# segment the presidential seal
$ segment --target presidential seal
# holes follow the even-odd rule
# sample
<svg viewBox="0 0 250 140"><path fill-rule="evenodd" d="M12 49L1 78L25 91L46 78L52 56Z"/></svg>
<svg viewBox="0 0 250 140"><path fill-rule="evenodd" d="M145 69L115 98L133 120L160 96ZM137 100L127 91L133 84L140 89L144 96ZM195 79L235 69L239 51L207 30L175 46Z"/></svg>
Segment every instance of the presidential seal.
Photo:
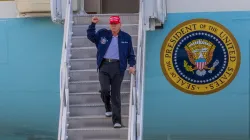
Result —
<svg viewBox="0 0 250 140"><path fill-rule="evenodd" d="M195 19L184 22L173 29L166 38L163 44L161 51L161 64L162 70L165 76L170 83L176 88L186 93L200 95L209 94L217 92L221 90L230 84L237 74L239 69L241 56L240 55L240 51L236 40L229 30L217 22L206 19Z"/></svg>

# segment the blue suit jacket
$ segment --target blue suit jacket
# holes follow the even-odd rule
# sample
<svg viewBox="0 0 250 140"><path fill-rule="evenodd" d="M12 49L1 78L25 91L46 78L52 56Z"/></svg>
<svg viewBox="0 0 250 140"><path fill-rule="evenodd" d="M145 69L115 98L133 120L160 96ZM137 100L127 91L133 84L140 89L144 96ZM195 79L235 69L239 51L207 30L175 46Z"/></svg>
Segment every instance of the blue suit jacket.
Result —
<svg viewBox="0 0 250 140"><path fill-rule="evenodd" d="M107 50L111 42L113 36L111 30L103 29L100 30L96 32L95 25L97 24L93 23L89 26L89 27L87 31L87 36L90 41L96 44L97 50L97 56L96 54L97 59L97 63L98 69L99 69ZM122 72L123 74L127 67L127 62L131 68L132 67L136 64L135 56L133 48L131 36L128 34L122 31L120 31L118 35L118 42L119 52L120 68L121 74Z"/></svg>

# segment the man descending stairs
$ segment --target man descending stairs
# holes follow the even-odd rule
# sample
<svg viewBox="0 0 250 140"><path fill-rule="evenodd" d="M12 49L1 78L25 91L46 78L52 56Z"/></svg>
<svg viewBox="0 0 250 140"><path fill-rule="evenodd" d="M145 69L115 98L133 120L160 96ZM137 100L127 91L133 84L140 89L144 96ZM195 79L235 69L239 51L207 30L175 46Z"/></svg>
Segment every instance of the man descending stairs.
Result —
<svg viewBox="0 0 250 140"><path fill-rule="evenodd" d="M101 99L99 91L100 89L100 82L99 84L96 62L96 48L94 44L88 40L86 31L91 21L92 16L88 15L89 16L75 16L74 19L73 32L71 52L70 65L70 70L69 77L70 75L69 86L70 95L69 100L70 106L69 108L70 116L68 119L69 123L68 130L68 139L71 140L124 140L128 138L128 131L129 109L130 76L126 70L124 77L121 89L121 94L122 106L121 104L122 121L123 127L119 129L113 129L112 119L105 116L105 107ZM137 45L138 23L138 14L129 14L127 15L120 15L122 23L122 30L130 34L132 38L132 42L134 46ZM99 22L96 26L96 30L103 28L108 28L109 19L110 15L99 15ZM135 52L136 54L136 50L134 47Z"/></svg>
<svg viewBox="0 0 250 140"><path fill-rule="evenodd" d="M104 103L106 111L105 115L108 117L112 116L112 120L115 128L122 128L121 121L121 109L120 90L121 84L123 80L124 74L127 69L127 64L129 64L129 74L135 74L135 65L136 63L134 51L132 44L132 40L130 35L125 32L120 30L121 29L120 16L111 16L109 20L110 22L110 30L103 29L96 31L95 27L99 20L99 17L93 17L92 22L87 31L87 36L90 41L96 44L97 50L97 63L99 74L99 79L101 87L101 96ZM112 102L112 107L111 105Z"/></svg>

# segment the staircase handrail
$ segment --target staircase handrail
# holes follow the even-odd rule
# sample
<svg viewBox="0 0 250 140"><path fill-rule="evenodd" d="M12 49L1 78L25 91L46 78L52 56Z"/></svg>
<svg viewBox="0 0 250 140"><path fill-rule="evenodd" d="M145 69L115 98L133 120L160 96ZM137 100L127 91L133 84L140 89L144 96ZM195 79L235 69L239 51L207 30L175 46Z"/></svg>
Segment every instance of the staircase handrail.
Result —
<svg viewBox="0 0 250 140"><path fill-rule="evenodd" d="M144 0L140 0L140 7L139 18L138 33L138 37L137 52L137 56L136 73L137 71L136 76L136 93L138 101L137 102L137 114L140 115L140 109L139 111L140 106L140 102L141 90L142 80L141 82L142 74L141 76L142 72L141 70L142 63L143 59L142 61L143 45L144 45L143 42L144 36L143 38L145 29L144 26L145 26L144 21L145 20L144 17Z"/></svg>
<svg viewBox="0 0 250 140"><path fill-rule="evenodd" d="M137 73L137 92L136 90L137 96L137 140L142 140L143 126L143 112L144 104L143 106L144 100L144 82L145 64L145 58L146 50L145 46L146 38L146 32L147 28L146 28L148 20L150 19L146 18L145 19L146 12L147 10L145 6L146 1L144 0L140 0L141 2L141 8L139 22L139 28L138 37L140 36L138 43L138 47L139 46L137 54L139 58L137 58L138 61L137 66L139 73Z"/></svg>
<svg viewBox="0 0 250 140"><path fill-rule="evenodd" d="M138 134L137 129L138 131L138 127L137 123L143 123L139 120L138 116L142 114L140 114L141 102L141 94L142 86L141 88L142 83L142 79L141 81L142 75L141 71L142 65L142 59L144 35L144 11L144 0L140 0L140 5L138 31L138 36L137 51L136 58L137 62L136 67L136 75L131 75L130 96L130 100L129 123L129 129L128 136L129 140L137 140Z"/></svg>
<svg viewBox="0 0 250 140"><path fill-rule="evenodd" d="M72 11L72 0L67 0L66 6L66 10L64 24L64 33L62 49L61 63L60 70L60 110L59 119L58 136L58 140L66 140L67 138L67 130L68 124L67 120L69 113L69 95L68 80L69 57L69 52L71 45L72 27L73 12Z"/></svg>
<svg viewBox="0 0 250 140"><path fill-rule="evenodd" d="M136 131L136 139L130 139L133 140L142 140L143 130L143 117L144 91L145 61L146 49L145 45L146 39L146 31L152 29L151 26L152 19L157 20L164 24L167 14L166 0L154 0L156 1L148 0L140 0L139 24L138 36L137 55L136 76L136 84L135 88L137 102L136 100L136 119L134 123L136 124L131 127L135 127L137 129L131 128L131 129L135 131ZM130 132L132 136L133 134L135 134Z"/></svg>
<svg viewBox="0 0 250 140"><path fill-rule="evenodd" d="M135 75L132 74L131 76L130 91L130 95L129 110L129 123L128 136L128 140L136 140L136 105L137 103L135 89L136 89L135 85L136 87L135 80Z"/></svg>

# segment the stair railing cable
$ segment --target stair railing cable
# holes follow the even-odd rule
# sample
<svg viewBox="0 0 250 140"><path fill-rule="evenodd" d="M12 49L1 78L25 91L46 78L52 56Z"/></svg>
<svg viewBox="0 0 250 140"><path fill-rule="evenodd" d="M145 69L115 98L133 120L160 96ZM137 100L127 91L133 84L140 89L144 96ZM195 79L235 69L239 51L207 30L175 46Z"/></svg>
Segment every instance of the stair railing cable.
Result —
<svg viewBox="0 0 250 140"><path fill-rule="evenodd" d="M72 27L73 21L72 23L73 18L72 5L72 0L67 0L66 6L66 10L64 24L64 35L62 49L61 63L60 72L60 111L58 133L58 140L66 140L68 136L67 135L68 120L67 119L69 115L69 93L68 82L69 78L68 74L69 64L69 53L71 45Z"/></svg>

